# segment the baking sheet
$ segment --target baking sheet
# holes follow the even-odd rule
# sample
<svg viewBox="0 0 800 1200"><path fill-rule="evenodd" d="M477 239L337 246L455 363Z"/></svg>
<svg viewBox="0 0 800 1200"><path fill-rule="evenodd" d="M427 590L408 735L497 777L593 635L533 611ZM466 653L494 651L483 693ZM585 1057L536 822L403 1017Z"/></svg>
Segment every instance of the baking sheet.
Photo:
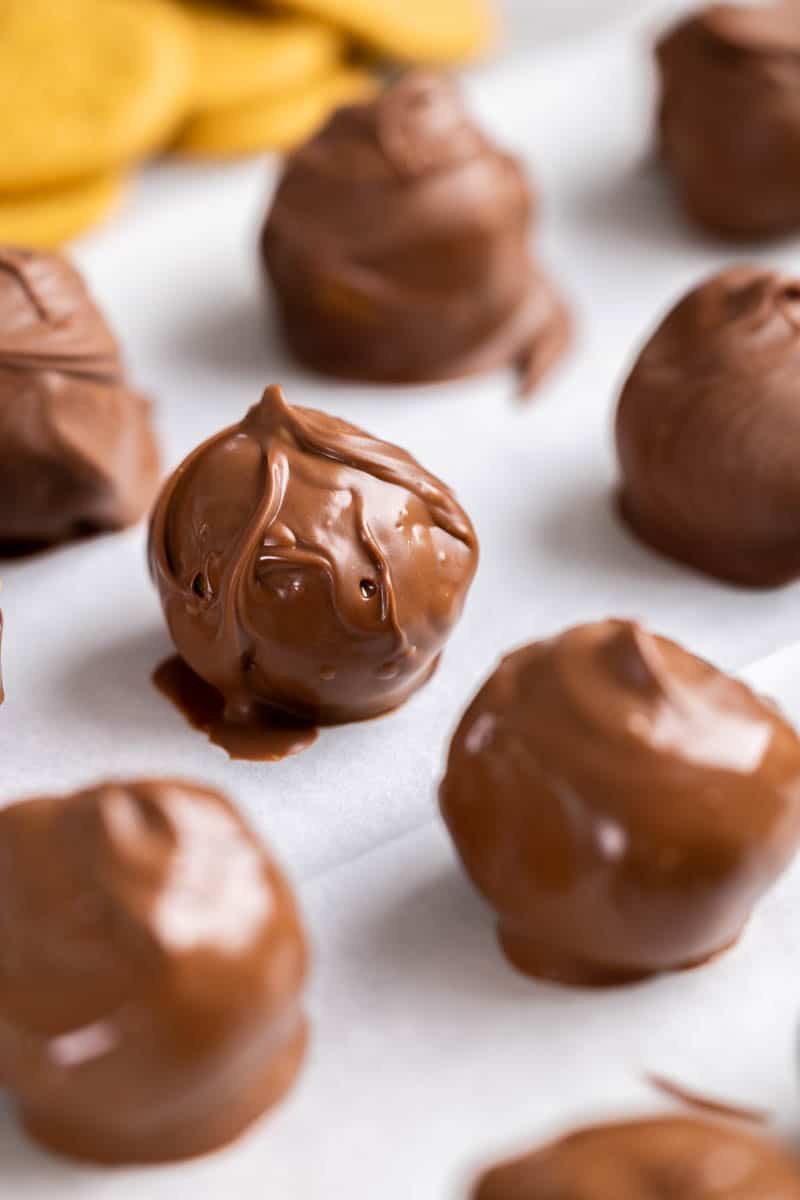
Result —
<svg viewBox="0 0 800 1200"><path fill-rule="evenodd" d="M517 405L510 373L432 389L375 389L328 384L301 372L285 357L261 291L254 244L273 177L263 163L202 170L167 166L148 172L122 217L75 252L125 344L133 375L154 395L167 464L173 465L202 438L240 417L269 381L283 382L289 400L328 409L406 447L456 488L482 539L482 565L464 618L432 683L396 715L369 724L324 732L310 752L279 765L233 763L190 728L151 687L150 672L170 648L144 564L144 530L84 543L3 567L7 701L0 714L1 800L76 786L110 774L181 774L224 787L260 828L297 883L317 950L311 1004L315 1033L311 1062L291 1100L232 1150L197 1163L143 1172L99 1172L60 1162L29 1146L9 1119L0 1120L0 1196L93 1200L250 1198L457 1199L470 1166L578 1118L662 1105L643 1080L646 1068L788 1118L794 1099L793 1056L800 873L788 876L764 905L737 951L701 972L604 994L572 992L521 981L499 959L485 910L463 882L434 814L434 789L449 733L474 688L506 648L580 620L630 614L727 667L740 668L798 639L800 590L749 593L714 583L649 554L618 525L611 503L614 468L609 422L614 398L637 346L676 297L706 272L749 254L704 241L681 225L648 156L649 75L642 30L608 34L563 51L517 58L471 76L468 93L485 122L529 163L544 196L540 252L577 309L576 351L529 408ZM757 678L800 718L799 653L789 652L760 667ZM762 261L799 268L800 242L758 252Z"/></svg>

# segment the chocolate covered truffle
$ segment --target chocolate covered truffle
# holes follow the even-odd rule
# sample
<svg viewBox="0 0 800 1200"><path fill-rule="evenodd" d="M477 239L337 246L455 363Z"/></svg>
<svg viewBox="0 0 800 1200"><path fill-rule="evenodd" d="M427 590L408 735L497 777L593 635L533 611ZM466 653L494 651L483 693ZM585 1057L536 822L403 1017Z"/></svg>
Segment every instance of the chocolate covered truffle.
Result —
<svg viewBox="0 0 800 1200"><path fill-rule="evenodd" d="M663 1117L585 1128L521 1158L496 1166L483 1177L472 1194L472 1200L768 1200L800 1200L800 1161L777 1143L740 1128L686 1118Z"/></svg>
<svg viewBox="0 0 800 1200"><path fill-rule="evenodd" d="M800 738L771 704L674 643L651 635L634 623L614 620L575 628L554 639L532 644L507 657L470 705L453 739L440 799L444 817L468 873L497 913L500 944L511 962L525 973L580 985L612 985L702 963L729 947L740 935L757 900L787 865L800 843Z"/></svg>
<svg viewBox="0 0 800 1200"><path fill-rule="evenodd" d="M78 272L59 255L0 247L0 543L53 543L87 532L119 529L139 520L153 499L158 480L158 453L150 423L150 403L127 384L117 344Z"/></svg>
<svg viewBox="0 0 800 1200"><path fill-rule="evenodd" d="M278 710L311 722L336 723L372 717L401 705L431 674L460 612L477 564L477 543L470 521L449 490L405 452L331 416L286 404L280 389L272 386L241 422L208 441L186 459L166 485L157 504L151 526L150 561L172 637L183 661L222 697L230 737L218 732L217 739L243 753L248 729L258 732L266 710Z"/></svg>
<svg viewBox="0 0 800 1200"><path fill-rule="evenodd" d="M749 586L774 586L800 574L800 280L753 267L737 266L716 275L685 297L667 317L642 352L624 388L617 413L616 436L622 475L621 510L636 534L659 551L722 579Z"/></svg>
<svg viewBox="0 0 800 1200"><path fill-rule="evenodd" d="M255 835L221 794L180 781L155 780L105 784L70 796L29 800L0 811L0 1080L14 1094L27 1130L45 1146L67 1155L107 1163L161 1162L208 1152L233 1139L289 1089L302 1058L307 1034L299 998L308 954L291 890Z"/></svg>
<svg viewBox="0 0 800 1200"><path fill-rule="evenodd" d="M788 1L756 7L717 4L688 17L659 43L657 56L662 82L661 133L663 156L672 172L683 203L693 220L722 236L774 236L800 228L800 10Z"/></svg>
<svg viewBox="0 0 800 1200"><path fill-rule="evenodd" d="M318 136L290 157L263 233L263 255L290 344L299 359L323 373L358 380L394 383L436 382L513 363L520 369L525 390L530 390L566 348L570 323L563 303L529 254L528 241L534 200L519 162L498 150L469 118L452 81L419 71L404 76L374 101L340 110Z"/></svg>

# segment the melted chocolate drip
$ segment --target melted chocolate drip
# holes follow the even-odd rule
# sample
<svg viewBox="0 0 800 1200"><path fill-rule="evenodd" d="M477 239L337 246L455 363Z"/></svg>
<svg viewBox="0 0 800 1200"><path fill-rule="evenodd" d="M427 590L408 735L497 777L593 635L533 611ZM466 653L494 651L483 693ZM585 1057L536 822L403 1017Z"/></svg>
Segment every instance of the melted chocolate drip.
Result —
<svg viewBox="0 0 800 1200"><path fill-rule="evenodd" d="M268 388L262 400L241 422L198 448L169 480L156 507L151 528L150 562L177 650L195 673L224 698L224 725L216 730L230 750L233 725L263 724L265 709L286 713L304 725L359 720L394 709L430 677L452 626L457 619L477 563L477 542L469 521L449 490L404 452L325 414L288 407L279 388ZM217 717L204 715L204 728Z"/></svg>

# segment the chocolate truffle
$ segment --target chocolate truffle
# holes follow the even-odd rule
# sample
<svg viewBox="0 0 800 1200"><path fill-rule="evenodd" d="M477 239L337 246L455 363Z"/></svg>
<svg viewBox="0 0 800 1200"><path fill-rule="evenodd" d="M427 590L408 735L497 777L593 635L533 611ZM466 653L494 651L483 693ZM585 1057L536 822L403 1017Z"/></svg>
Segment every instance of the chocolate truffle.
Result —
<svg viewBox="0 0 800 1200"><path fill-rule="evenodd" d="M299 359L322 373L352 379L392 383L436 382L513 363L520 369L525 390L531 390L565 348L569 334L569 316L548 280L531 260L527 243L534 201L519 162L496 149L466 114L453 82L419 71L403 76L374 101L340 110L320 134L290 158L263 233L263 253L290 345Z"/></svg>
<svg viewBox="0 0 800 1200"><path fill-rule="evenodd" d="M76 270L59 255L0 247L0 543L53 543L87 532L119 529L138 520L151 503L158 482L158 453L150 423L150 402L127 385L117 344Z"/></svg>
<svg viewBox="0 0 800 1200"><path fill-rule="evenodd" d="M713 232L732 237L774 236L800 228L800 10L789 2L756 7L721 4L704 9L683 21L659 43L657 57L662 81L661 134L663 157L673 174L684 205L693 219Z"/></svg>
<svg viewBox="0 0 800 1200"><path fill-rule="evenodd" d="M181 465L162 491L151 525L150 560L176 649L193 671L222 695L228 721L245 725L257 721L261 705L321 724L370 718L401 705L431 674L460 612L477 564L477 541L469 520L450 491L406 453L326 414L287 405L279 388L271 387L241 422L206 442Z"/></svg>
<svg viewBox="0 0 800 1200"><path fill-rule="evenodd" d="M622 473L621 510L634 532L659 551L722 579L749 586L775 586L800 574L800 280L753 267L737 266L716 275L685 297L663 322L640 356L623 390L616 420L617 443Z"/></svg>
<svg viewBox="0 0 800 1200"><path fill-rule="evenodd" d="M221 794L177 780L109 783L65 797L37 798L0 811L0 1079L15 1095L25 1125L34 1138L59 1153L106 1163L139 1163L178 1159L211 1151L233 1139L285 1093L298 1071L307 1036L299 998L308 960L304 936L290 888L260 842Z"/></svg>
<svg viewBox="0 0 800 1200"><path fill-rule="evenodd" d="M519 1159L495 1167L484 1176L471 1196L474 1200L704 1200L800 1200L800 1162L777 1143L740 1128L686 1118L662 1117L583 1129Z"/></svg>
<svg viewBox="0 0 800 1200"><path fill-rule="evenodd" d="M651 635L634 623L613 620L574 628L556 638L527 646L506 658L469 707L453 740L440 798L444 817L467 871L497 913L500 943L511 962L525 973L580 985L609 985L700 964L728 948L739 936L756 901L787 865L800 843L800 738L769 702L670 641Z"/></svg>

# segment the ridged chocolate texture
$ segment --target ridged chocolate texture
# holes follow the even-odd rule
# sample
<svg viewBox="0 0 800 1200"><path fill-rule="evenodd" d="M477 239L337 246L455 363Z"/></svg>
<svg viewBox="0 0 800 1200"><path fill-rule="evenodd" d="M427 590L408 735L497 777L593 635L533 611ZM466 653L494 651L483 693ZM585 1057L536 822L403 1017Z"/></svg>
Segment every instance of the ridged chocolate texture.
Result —
<svg viewBox="0 0 800 1200"><path fill-rule="evenodd" d="M567 346L570 321L563 305L530 256L528 246L533 199L519 162L496 149L468 117L453 83L425 72L405 75L374 102L341 109L320 134L290 157L263 232L263 254L289 341L298 358L325 374L381 382L415 383L456 377L516 363L529 391Z"/></svg>
<svg viewBox="0 0 800 1200"><path fill-rule="evenodd" d="M29 800L0 811L0 1080L14 1094L27 1129L39 1142L66 1155L107 1163L164 1161L205 1153L231 1140L284 1094L296 1074L306 1042L306 1024L299 1004L308 951L290 888L257 839L221 794L177 780L108 783L70 796Z"/></svg>
<svg viewBox="0 0 800 1200"><path fill-rule="evenodd" d="M621 511L637 534L661 552L725 580L753 587L781 585L800 573L800 280L754 267L740 266L717 274L685 297L667 317L642 352L623 390L616 419L616 436L622 475Z"/></svg>
<svg viewBox="0 0 800 1200"><path fill-rule="evenodd" d="M150 403L127 385L117 345L78 272L59 255L0 247L0 541L7 543L53 543L87 532L119 529L140 519L152 500L158 481L158 453L150 422Z"/></svg>
<svg viewBox="0 0 800 1200"><path fill-rule="evenodd" d="M742 8L729 4L714 5L687 18L661 41L656 52L662 81L661 140L664 159L673 173L682 200L691 218L715 233L733 237L773 236L800 229L800 10L788 2Z"/></svg>
<svg viewBox="0 0 800 1200"><path fill-rule="evenodd" d="M800 739L777 711L743 685L674 644L623 620L576 627L554 639L530 645L506 658L469 707L453 740L440 798L444 817L468 873L497 913L500 942L509 959L523 972L581 985L610 985L699 964L728 948L739 936L756 901L787 865L800 843Z"/></svg>
<svg viewBox="0 0 800 1200"><path fill-rule="evenodd" d="M248 722L263 704L322 724L372 717L398 706L429 677L460 612L477 564L477 542L470 522L450 491L404 452L328 415L287 405L279 388L272 387L241 422L202 445L178 469L162 492L151 523L150 560L172 636L180 655L198 675L223 695L229 720Z"/></svg>
<svg viewBox="0 0 800 1200"><path fill-rule="evenodd" d="M585 1128L521 1158L495 1167L482 1178L472 1195L472 1200L800 1200L800 1162L785 1148L767 1138L739 1128L681 1117L666 1117Z"/></svg>

